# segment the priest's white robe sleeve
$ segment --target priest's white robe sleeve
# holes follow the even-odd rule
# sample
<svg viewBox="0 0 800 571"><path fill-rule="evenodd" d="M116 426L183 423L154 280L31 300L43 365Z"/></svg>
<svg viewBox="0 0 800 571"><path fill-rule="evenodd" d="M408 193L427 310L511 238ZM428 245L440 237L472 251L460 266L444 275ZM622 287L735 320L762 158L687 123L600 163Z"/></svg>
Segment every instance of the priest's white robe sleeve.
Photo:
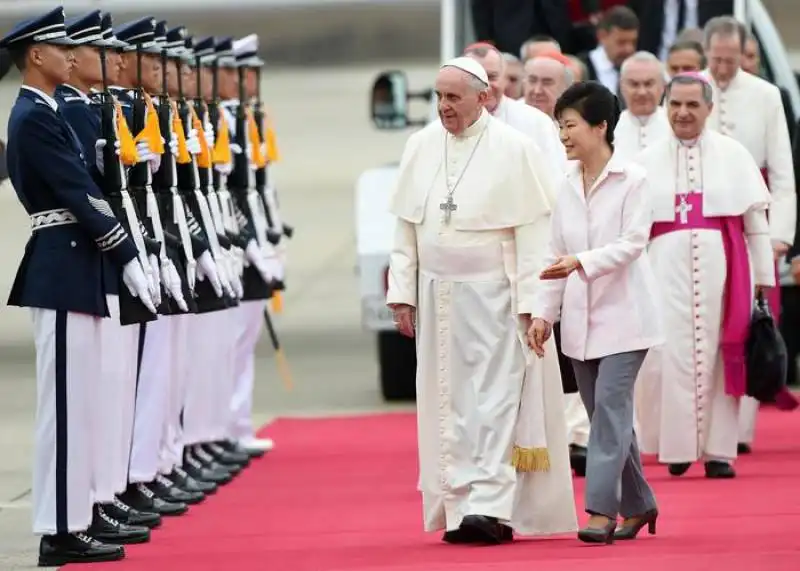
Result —
<svg viewBox="0 0 800 571"><path fill-rule="evenodd" d="M746 212L743 217L745 235L756 285L775 286L775 277L774 264L770 236L769 226L765 209L751 209Z"/></svg>
<svg viewBox="0 0 800 571"><path fill-rule="evenodd" d="M549 217L543 216L538 220L531 224L515 227L515 234L517 269L517 313L521 315L531 314L534 310L535 298L540 286L539 274L544 267L544 261L546 257L549 229Z"/></svg>
<svg viewBox="0 0 800 571"><path fill-rule="evenodd" d="M417 301L418 263L417 252L416 225L402 219L398 219L395 234L394 244L390 256L388 279L387 304L404 304L416 307Z"/></svg>
<svg viewBox="0 0 800 571"><path fill-rule="evenodd" d="M578 271L581 277L590 282L598 278L613 272L627 265L640 256L648 245L652 222L652 213L647 196L646 179L630 189L623 204L622 223L621 234L619 238L604 246L576 254L581 266Z"/></svg>
<svg viewBox="0 0 800 571"><path fill-rule="evenodd" d="M776 88L770 91L771 96L765 104L769 105L770 111L766 128L767 160L768 177L772 200L769 222L771 239L791 245L794 243L797 211L795 206L797 201L794 170L791 144L780 92Z"/></svg>

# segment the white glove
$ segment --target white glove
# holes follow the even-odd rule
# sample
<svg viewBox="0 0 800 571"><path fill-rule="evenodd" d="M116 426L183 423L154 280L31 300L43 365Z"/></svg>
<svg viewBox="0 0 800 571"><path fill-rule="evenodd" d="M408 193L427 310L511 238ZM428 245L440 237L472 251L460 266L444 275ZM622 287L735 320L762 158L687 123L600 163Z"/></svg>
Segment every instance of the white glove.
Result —
<svg viewBox="0 0 800 571"><path fill-rule="evenodd" d="M284 278L284 265L274 251L265 255L265 265L267 270L274 280L282 281Z"/></svg>
<svg viewBox="0 0 800 571"><path fill-rule="evenodd" d="M242 152L242 147L236 143L231 143L230 145L230 149L232 154L241 154Z"/></svg>
<svg viewBox="0 0 800 571"><path fill-rule="evenodd" d="M176 157L178 153L178 144L177 139L173 134L168 145L171 156Z"/></svg>
<svg viewBox="0 0 800 571"><path fill-rule="evenodd" d="M198 155L201 151L201 144L196 130L192 129L186 138L186 144L188 152L193 155Z"/></svg>
<svg viewBox="0 0 800 571"><path fill-rule="evenodd" d="M97 139L95 146L95 165L99 172L104 175L104 161L103 152L107 142L106 139ZM115 152L118 157L120 153L120 144L118 140L115 143Z"/></svg>
<svg viewBox="0 0 800 571"><path fill-rule="evenodd" d="M138 298L154 315L157 311L150 292L150 285L146 276L138 259L133 259L123 267L123 282L133 296Z"/></svg>
<svg viewBox="0 0 800 571"><path fill-rule="evenodd" d="M241 267L243 256L239 254L244 252L241 249L236 247L232 247L229 256L229 274L233 297L240 299L243 295L243 285L241 277L242 271Z"/></svg>
<svg viewBox="0 0 800 571"><path fill-rule="evenodd" d="M155 255L151 254L148 257L150 273L148 277L150 278L150 291L153 301L156 306L160 305L161 301L161 275L160 275L158 259Z"/></svg>
<svg viewBox="0 0 800 571"><path fill-rule="evenodd" d="M262 278L267 284L274 280L273 274L269 271L264 254L258 246L255 240L250 240L245 250L246 262L249 262L258 271Z"/></svg>
<svg viewBox="0 0 800 571"><path fill-rule="evenodd" d="M161 163L161 155L159 154L151 153L151 158L148 159L149 168L151 173L155 173L159 170ZM161 140L163 145L165 142L162 136Z"/></svg>
<svg viewBox="0 0 800 571"><path fill-rule="evenodd" d="M217 266L207 249L197 260L197 274L200 281L208 277L211 284L217 296L222 298L223 292Z"/></svg>
<svg viewBox="0 0 800 571"><path fill-rule="evenodd" d="M156 159L157 155L154 153L152 151L147 140L142 140L136 143L136 149L139 162L150 162Z"/></svg>
<svg viewBox="0 0 800 571"><path fill-rule="evenodd" d="M233 163L214 164L214 169L221 174L225 176L229 175L233 169Z"/></svg>
<svg viewBox="0 0 800 571"><path fill-rule="evenodd" d="M216 259L217 267L219 274L221 285L226 295L233 297L235 297L235 293L231 283L231 277L232 271L230 264L229 254L223 250L220 257Z"/></svg>
<svg viewBox="0 0 800 571"><path fill-rule="evenodd" d="M212 126L208 122L204 128L204 134L207 145L211 150L214 146L215 142L215 132Z"/></svg>
<svg viewBox="0 0 800 571"><path fill-rule="evenodd" d="M183 295L182 284L177 270L171 260L167 258L161 268L161 274L163 282L169 294L175 301L180 309L185 312L189 310Z"/></svg>

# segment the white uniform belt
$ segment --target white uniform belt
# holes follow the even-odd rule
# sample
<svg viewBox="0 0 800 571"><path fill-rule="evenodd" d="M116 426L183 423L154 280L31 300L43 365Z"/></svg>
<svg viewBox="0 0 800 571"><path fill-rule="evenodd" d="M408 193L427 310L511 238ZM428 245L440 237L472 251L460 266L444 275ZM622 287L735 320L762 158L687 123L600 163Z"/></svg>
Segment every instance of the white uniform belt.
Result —
<svg viewBox="0 0 800 571"><path fill-rule="evenodd" d="M41 211L30 215L32 231L40 230L45 228L70 224L74 224L78 223L77 218L67 209L52 209L54 210Z"/></svg>
<svg viewBox="0 0 800 571"><path fill-rule="evenodd" d="M461 282L484 281L498 281L507 279L507 274L504 263L503 250L499 243L485 245L456 247L427 244L420 244L418 248L419 258L419 272L449 281Z"/></svg>

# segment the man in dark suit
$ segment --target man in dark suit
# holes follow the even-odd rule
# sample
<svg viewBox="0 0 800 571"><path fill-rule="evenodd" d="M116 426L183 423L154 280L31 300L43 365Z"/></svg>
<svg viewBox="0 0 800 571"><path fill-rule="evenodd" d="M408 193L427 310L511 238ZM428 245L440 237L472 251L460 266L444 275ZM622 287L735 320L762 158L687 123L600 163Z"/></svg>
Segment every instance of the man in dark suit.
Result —
<svg viewBox="0 0 800 571"><path fill-rule="evenodd" d="M573 27L567 0L470 0L473 24L477 40L491 42L502 52L518 54L523 43L534 35L547 35L553 37L559 44L565 53L573 53ZM600 0L581 0L583 11L595 17L600 12Z"/></svg>
<svg viewBox="0 0 800 571"><path fill-rule="evenodd" d="M628 5L639 17L641 24L639 39L639 49L653 53L663 60L666 58L667 51L683 28L702 28L711 18L724 15L731 15L733 11L733 0L629 0Z"/></svg>
<svg viewBox="0 0 800 571"><path fill-rule="evenodd" d="M624 61L636 51L638 36L639 22L637 16L630 8L623 6L615 6L606 12L598 22L597 31L598 46L592 50L579 55L579 59L586 65L588 75L586 79L600 82L619 97L619 71Z"/></svg>

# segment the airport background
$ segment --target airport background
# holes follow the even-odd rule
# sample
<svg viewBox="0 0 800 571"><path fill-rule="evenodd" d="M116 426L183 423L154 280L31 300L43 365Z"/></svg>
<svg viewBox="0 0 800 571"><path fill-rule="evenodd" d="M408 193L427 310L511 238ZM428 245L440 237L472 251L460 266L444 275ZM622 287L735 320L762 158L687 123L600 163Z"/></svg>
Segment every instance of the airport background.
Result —
<svg viewBox="0 0 800 571"><path fill-rule="evenodd" d="M429 87L439 64L439 2L435 0L226 0L219 3L207 0L68 0L61 2L69 16L96 8L111 11L117 24L148 14L187 26L191 34L240 36L258 32L267 67L263 75L263 96L275 125L282 159L275 172L284 216L297 230L290 244L285 304L276 322L296 381L293 393L285 392L276 373L266 334L260 343L255 418L260 424L278 415L306 415L387 409L379 393L375 336L361 329L356 263L353 188L361 171L397 160L409 132L378 132L370 122L368 106L371 81L382 69L401 69L407 71L412 89ZM36 540L30 535L29 494L35 381L30 320L25 310L5 307L5 300L30 231L28 219L7 182L0 186L0 383L0 570L27 569L35 559ZM800 66L800 0L764 0L798 70ZM5 32L16 21L54 6L55 2L34 0L0 0L0 32ZM14 70L0 82L0 138L4 139L8 115L19 85Z"/></svg>

